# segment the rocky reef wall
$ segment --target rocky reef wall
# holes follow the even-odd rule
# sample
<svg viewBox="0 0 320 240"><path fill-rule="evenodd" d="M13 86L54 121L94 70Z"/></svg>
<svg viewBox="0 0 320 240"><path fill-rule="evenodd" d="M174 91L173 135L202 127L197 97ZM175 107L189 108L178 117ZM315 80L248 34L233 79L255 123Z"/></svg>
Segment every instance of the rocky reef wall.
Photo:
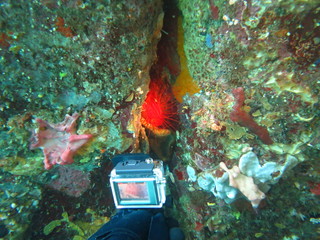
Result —
<svg viewBox="0 0 320 240"><path fill-rule="evenodd" d="M19 1L5 0L0 5L0 66L1 72L0 95L0 239L85 239L109 219L114 209L108 181L111 168L110 158L117 154L140 152L156 154L169 165L168 184L174 200L174 208L166 210L168 214L178 219L188 239L316 239L319 216L319 175L320 125L319 121L320 7L317 1L307 1L183 0L171 1L149 0L103 1L57 0Z"/></svg>
<svg viewBox="0 0 320 240"><path fill-rule="evenodd" d="M173 166L176 183L176 193L181 197L179 203L188 217L184 219L187 226L194 225L194 230L189 232L190 239L239 239L268 238L268 230L264 231L263 223L249 229L250 224L256 223L255 216L242 212L252 204L252 212L259 212L257 217L269 223L268 215L259 208L284 208L284 204L276 205L273 200L287 195L288 201L297 201L283 190L283 196L272 193L272 188L293 188L301 196L296 199L314 197L312 211L305 210L302 203L298 208L293 205L285 207L292 215L304 209L305 215L314 216L311 212L315 210L316 197L307 190L309 186L304 174L311 176L310 181L318 182L319 122L319 37L320 31L318 14L320 10L317 1L193 1L179 0L178 6L182 13L182 25L185 39L184 49L188 62L189 72L200 91L194 94L187 94L183 97L181 121L182 129L177 139L176 161ZM273 227L279 234L278 238L302 237L288 226L282 228L278 225ZM293 167L299 177L287 179ZM305 186L306 192L300 187L292 186L294 180ZM290 214L283 214L282 219L290 219ZM306 173L300 170L305 167ZM310 233L311 239L316 236ZM283 176L286 180L280 180Z"/></svg>
<svg viewBox="0 0 320 240"><path fill-rule="evenodd" d="M102 156L107 158L119 153L137 151L140 125L139 118L142 104L148 90L150 68L156 58L156 47L160 38L163 19L162 2L157 0L135 1L79 1L75 0L13 1L7 0L0 3L0 50L1 54L0 109L0 136L1 191L8 193L1 195L1 226L11 239L19 239L28 228L35 210L40 217L46 210L50 217L42 219L42 225L52 220L61 218L62 208L70 200L62 199L57 204L51 204L46 189L54 189L71 198L80 197L86 190L94 188L93 176L89 177L91 171L102 166ZM88 138L79 145L79 136L87 136ZM84 211L90 206L83 201L82 207ZM55 210L43 209L47 206L56 206ZM59 164L51 171L45 170L43 160L47 169ZM101 177L107 179L108 172L103 172ZM30 184L34 184L34 191L30 191ZM64 167L58 165L72 163L75 163ZM86 142L79 152L77 149ZM44 199L39 204L42 194ZM32 238L39 239L39 235Z"/></svg>

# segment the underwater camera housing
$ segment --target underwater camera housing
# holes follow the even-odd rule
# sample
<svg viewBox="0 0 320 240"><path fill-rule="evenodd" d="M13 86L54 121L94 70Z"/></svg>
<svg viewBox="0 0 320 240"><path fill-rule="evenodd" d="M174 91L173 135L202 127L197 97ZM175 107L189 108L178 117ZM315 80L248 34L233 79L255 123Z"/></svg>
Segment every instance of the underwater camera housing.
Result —
<svg viewBox="0 0 320 240"><path fill-rule="evenodd" d="M116 208L161 208L165 202L166 198L165 192L166 180L164 174L163 162L160 160L155 160L146 154L123 154L115 156L112 160L115 167L111 172L110 179L110 183Z"/></svg>

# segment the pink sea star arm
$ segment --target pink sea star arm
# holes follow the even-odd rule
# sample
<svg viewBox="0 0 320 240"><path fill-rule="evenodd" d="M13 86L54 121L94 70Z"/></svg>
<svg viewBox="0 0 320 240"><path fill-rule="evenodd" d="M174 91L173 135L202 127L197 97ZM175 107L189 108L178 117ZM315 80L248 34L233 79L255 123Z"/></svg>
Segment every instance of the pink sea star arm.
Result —
<svg viewBox="0 0 320 240"><path fill-rule="evenodd" d="M40 127L34 133L31 139L32 142L30 147L31 149L38 148L42 149L45 157L44 161L44 165L45 169L50 169L53 165L58 164L64 165L73 163L73 157L77 150L87 142L93 137L91 134L75 135L75 129L76 121L80 115L75 113L71 116L67 114L63 122L56 124L52 124L45 121L41 119L36 119Z"/></svg>

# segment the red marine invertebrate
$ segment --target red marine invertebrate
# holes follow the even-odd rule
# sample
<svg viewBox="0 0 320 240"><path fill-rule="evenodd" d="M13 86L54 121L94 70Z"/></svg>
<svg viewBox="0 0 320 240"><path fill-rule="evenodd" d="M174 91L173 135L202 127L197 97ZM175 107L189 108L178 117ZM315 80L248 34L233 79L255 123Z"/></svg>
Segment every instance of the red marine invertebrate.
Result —
<svg viewBox="0 0 320 240"><path fill-rule="evenodd" d="M63 36L68 37L74 37L76 35L72 30L70 26L66 27L65 22L65 20L61 17L57 17L56 23L55 24L57 27L57 31L61 33Z"/></svg>
<svg viewBox="0 0 320 240"><path fill-rule="evenodd" d="M144 104L142 105L141 122L143 126L150 130L158 135L165 135L170 134L170 130L175 130L178 128L179 122L177 106L176 100L172 92L170 85L160 78L151 80L149 87L149 91L146 97Z"/></svg>
<svg viewBox="0 0 320 240"><path fill-rule="evenodd" d="M303 67L314 63L319 65L319 60L320 48L318 40L316 40L320 38L320 28L319 24L314 23L319 21L319 12L318 8L317 8L310 11L304 18L299 21L295 21L297 25L293 24L291 28L296 28L290 30L290 35L288 45L289 51L291 51L294 59L296 63Z"/></svg>
<svg viewBox="0 0 320 240"><path fill-rule="evenodd" d="M0 33L0 47L6 48L10 47L10 42L11 38L5 33Z"/></svg>
<svg viewBox="0 0 320 240"><path fill-rule="evenodd" d="M309 184L310 188L310 192L316 195L320 195L320 183L316 183L310 182Z"/></svg>
<svg viewBox="0 0 320 240"><path fill-rule="evenodd" d="M219 8L216 6L214 1L213 0L209 0L209 2L211 14L212 19L216 19L215 20L219 18Z"/></svg>
<svg viewBox="0 0 320 240"><path fill-rule="evenodd" d="M233 107L233 110L230 115L230 119L234 122L236 122L240 125L247 128L252 132L258 136L264 144L272 144L273 142L271 138L267 129L261 126L259 126L247 112L243 110L244 100L245 102L245 96L244 91L242 87L241 87L234 89L232 92L236 100L236 102Z"/></svg>

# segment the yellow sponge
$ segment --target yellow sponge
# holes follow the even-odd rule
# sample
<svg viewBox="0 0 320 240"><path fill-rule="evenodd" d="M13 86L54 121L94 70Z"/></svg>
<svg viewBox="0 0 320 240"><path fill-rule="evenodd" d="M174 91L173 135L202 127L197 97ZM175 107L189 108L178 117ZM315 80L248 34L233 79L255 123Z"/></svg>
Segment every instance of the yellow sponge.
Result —
<svg viewBox="0 0 320 240"><path fill-rule="evenodd" d="M175 84L172 87L173 93L177 100L181 103L183 100L183 96L188 93L192 95L199 92L200 90L199 86L196 84L189 72L187 64L187 59L184 50L184 34L182 25L182 21L181 17L179 17L178 22L178 34L177 49L180 59L180 63L181 71L179 75L176 80Z"/></svg>

